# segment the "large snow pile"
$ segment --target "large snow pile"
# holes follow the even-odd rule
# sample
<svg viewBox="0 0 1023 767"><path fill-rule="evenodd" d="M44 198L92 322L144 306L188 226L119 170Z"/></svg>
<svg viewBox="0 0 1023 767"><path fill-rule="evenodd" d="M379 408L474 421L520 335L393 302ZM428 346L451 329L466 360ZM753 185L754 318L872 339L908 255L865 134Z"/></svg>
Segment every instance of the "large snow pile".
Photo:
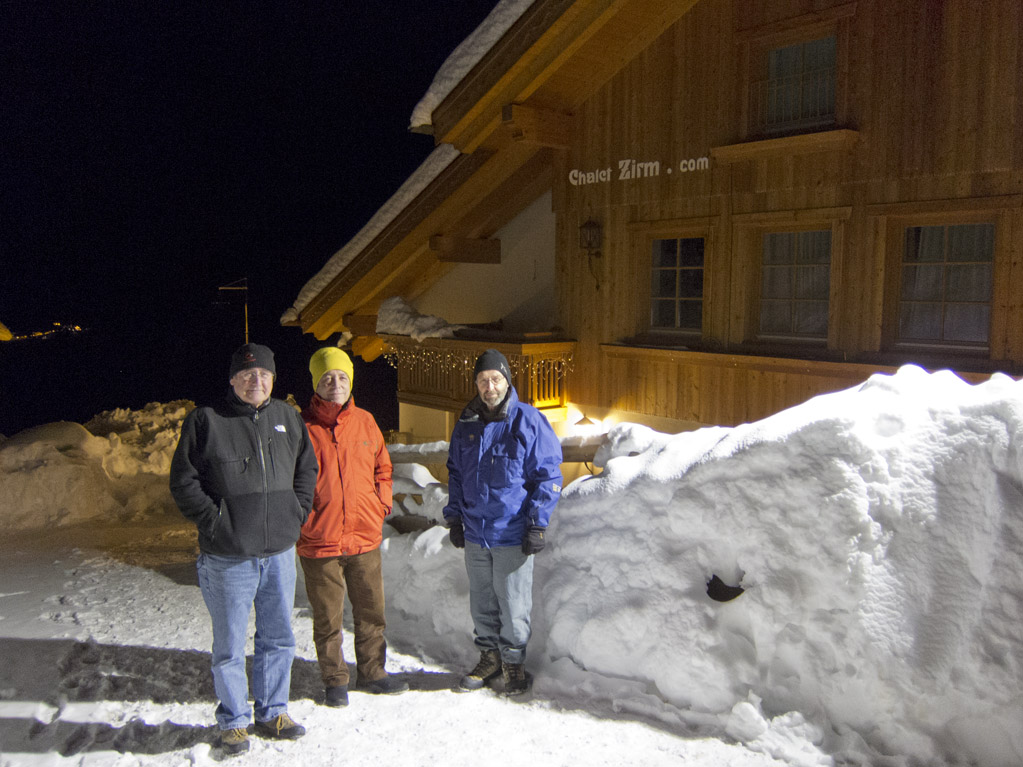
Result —
<svg viewBox="0 0 1023 767"><path fill-rule="evenodd" d="M536 560L534 631L527 660L537 697L571 709L606 710L654 721L686 738L730 739L789 765L916 767L938 763L1003 767L1023 764L1023 568L1023 384L1001 375L974 387L947 373L930 374L908 366L893 376L877 375L859 387L823 396L754 424L667 436L630 423L613 427L596 461L603 472L568 486L553 518L548 547ZM116 436L96 437L74 424L55 424L21 434L0 445L0 513L6 529L78 521L103 514L114 518L167 511L166 464L185 406L176 403L91 424ZM474 660L464 564L440 525L409 535L388 530L383 546L390 642L427 663L466 669ZM411 512L437 521L446 493L422 467L405 465L397 473ZM711 600L706 584L714 576L741 594L727 603Z"/></svg>
<svg viewBox="0 0 1023 767"><path fill-rule="evenodd" d="M552 523L549 550L537 558L536 633L529 649L538 691L548 695L609 699L618 710L649 715L684 728L721 733L792 764L921 765L949 760L1008 766L1023 763L1023 567L1023 385L999 374L983 385L970 386L954 375L905 367L894 376L876 375L862 386L815 399L760 422L731 429L709 428L670 437L630 423L613 428L597 460L604 472L567 487ZM406 618L414 615L423 653L446 657L451 637L471 631L465 610L467 583L440 528L387 541L389 598ZM709 599L706 583L714 577L746 591L726 604Z"/></svg>
<svg viewBox="0 0 1023 767"><path fill-rule="evenodd" d="M184 417L195 405L185 400L165 404L151 403L139 411L120 409L101 413L84 426L70 422L58 422L27 429L0 443L0 516L6 529L33 529L73 524L98 519L126 521L155 513L177 513L168 485L170 463Z"/></svg>

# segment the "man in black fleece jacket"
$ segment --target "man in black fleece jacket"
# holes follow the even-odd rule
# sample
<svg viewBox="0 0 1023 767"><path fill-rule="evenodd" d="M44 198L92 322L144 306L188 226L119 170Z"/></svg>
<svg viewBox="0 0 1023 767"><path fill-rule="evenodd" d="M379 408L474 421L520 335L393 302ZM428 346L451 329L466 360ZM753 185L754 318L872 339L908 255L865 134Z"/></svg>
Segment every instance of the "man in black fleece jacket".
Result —
<svg viewBox="0 0 1023 767"><path fill-rule="evenodd" d="M297 739L306 731L289 717L287 707L295 645L291 622L296 580L295 543L311 508L318 469L314 451L299 413L284 402L270 398L275 376L274 352L259 344L245 344L232 355L229 379L231 389L225 401L215 406L195 409L186 417L171 466L170 489L180 511L198 527L200 552L197 563L199 584L211 617L213 629L212 670L219 703L216 712L221 747L230 755L248 750L248 726L253 716L245 665L248 618L254 605L256 617L252 691L255 703L255 733L269 738Z"/></svg>

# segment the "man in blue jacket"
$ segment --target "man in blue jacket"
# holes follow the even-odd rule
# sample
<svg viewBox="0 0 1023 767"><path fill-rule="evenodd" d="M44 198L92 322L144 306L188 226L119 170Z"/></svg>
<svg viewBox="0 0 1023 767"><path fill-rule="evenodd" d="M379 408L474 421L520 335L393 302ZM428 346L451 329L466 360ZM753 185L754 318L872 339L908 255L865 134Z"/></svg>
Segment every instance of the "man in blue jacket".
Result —
<svg viewBox="0 0 1023 767"><path fill-rule="evenodd" d="M256 609L252 691L255 702L255 733L267 738L295 739L305 734L305 728L291 719L287 711L295 643L291 625L296 579L295 544L311 509L318 470L316 456L304 424L295 408L271 396L275 375L274 354L268 347L246 343L233 354L230 365L228 397L215 407L199 407L187 415L171 465L170 490L182 514L197 526L200 553L196 564L200 588L211 617L213 631L212 668L218 703L216 717L220 732L219 745L228 756L249 750L248 727L254 712L249 702L245 655L249 614Z"/></svg>
<svg viewBox="0 0 1023 767"><path fill-rule="evenodd" d="M443 512L453 546L465 549L465 560L470 588L470 610L474 624L475 642L481 653L477 666L459 681L463 690L477 690L499 675L503 676L505 695L525 693L529 683L523 665L530 632L533 558L545 545L546 529L561 492L561 446L548 421L537 409L518 400L506 356L491 348L478 357L474 372L478 395L467 405L453 431L447 464L449 475L449 501Z"/></svg>

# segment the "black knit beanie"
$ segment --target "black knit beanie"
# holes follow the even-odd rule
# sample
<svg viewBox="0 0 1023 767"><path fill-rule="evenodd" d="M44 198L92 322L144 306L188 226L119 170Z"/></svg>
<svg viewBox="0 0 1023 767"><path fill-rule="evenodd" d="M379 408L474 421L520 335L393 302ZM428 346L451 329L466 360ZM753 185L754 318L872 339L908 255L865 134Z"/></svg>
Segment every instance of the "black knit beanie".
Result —
<svg viewBox="0 0 1023 767"><path fill-rule="evenodd" d="M493 349L488 349L477 358L474 371L474 381L480 372L488 370L497 370L504 376L510 385L512 384L509 364L507 359L500 351Z"/></svg>
<svg viewBox="0 0 1023 767"><path fill-rule="evenodd" d="M262 368L268 370L276 377L274 354L268 347L257 344L249 343L238 348L232 356L229 377L233 378L236 373L243 370L253 368Z"/></svg>

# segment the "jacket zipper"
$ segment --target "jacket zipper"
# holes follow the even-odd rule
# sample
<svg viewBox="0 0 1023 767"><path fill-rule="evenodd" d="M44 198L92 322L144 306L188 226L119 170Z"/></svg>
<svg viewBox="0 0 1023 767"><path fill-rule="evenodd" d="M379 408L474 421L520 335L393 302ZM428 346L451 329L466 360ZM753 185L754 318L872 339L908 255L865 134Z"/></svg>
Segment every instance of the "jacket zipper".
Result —
<svg viewBox="0 0 1023 767"><path fill-rule="evenodd" d="M261 438L258 424L259 418L259 413L258 411L253 414L253 421L259 456L262 484L262 493L264 501L264 536L265 540L264 551L269 550L269 506L267 476L266 465L263 449L263 442Z"/></svg>

